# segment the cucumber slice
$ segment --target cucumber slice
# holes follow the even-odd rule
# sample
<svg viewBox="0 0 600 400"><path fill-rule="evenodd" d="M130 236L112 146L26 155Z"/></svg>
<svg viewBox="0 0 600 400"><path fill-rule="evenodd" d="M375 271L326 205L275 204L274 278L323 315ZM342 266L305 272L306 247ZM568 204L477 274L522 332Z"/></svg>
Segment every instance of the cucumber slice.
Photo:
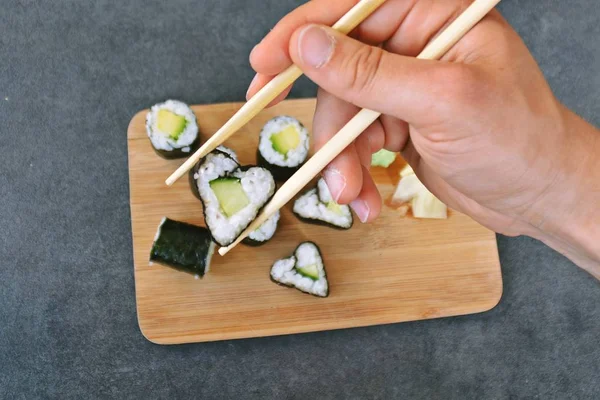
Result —
<svg viewBox="0 0 600 400"><path fill-rule="evenodd" d="M300 135L295 126L293 125L289 125L281 131L277 133L272 135L270 138L274 150L281 154L285 156L289 151L294 149L299 146L300 142Z"/></svg>
<svg viewBox="0 0 600 400"><path fill-rule="evenodd" d="M296 267L296 269L300 275L304 276L313 280L318 280L319 278L319 272L318 268L316 264L306 266L302 267Z"/></svg>
<svg viewBox="0 0 600 400"><path fill-rule="evenodd" d="M327 209L334 212L339 215L343 215L344 214L342 209L341 206L334 201L331 201L327 203Z"/></svg>
<svg viewBox="0 0 600 400"><path fill-rule="evenodd" d="M171 139L177 140L186 127L187 122L185 117L181 116L170 111L165 109L160 109L157 114L157 126L160 131L168 135Z"/></svg>
<svg viewBox="0 0 600 400"><path fill-rule="evenodd" d="M221 209L227 217L230 217L238 212L249 204L250 202L246 194L243 189L239 178L226 177L224 178L220 178L210 181L209 185L217 198Z"/></svg>

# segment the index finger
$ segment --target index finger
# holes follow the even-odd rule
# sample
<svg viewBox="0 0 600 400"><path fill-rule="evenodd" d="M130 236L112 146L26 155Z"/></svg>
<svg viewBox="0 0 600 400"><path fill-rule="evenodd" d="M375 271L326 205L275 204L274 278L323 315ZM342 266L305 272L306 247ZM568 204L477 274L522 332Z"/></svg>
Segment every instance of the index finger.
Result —
<svg viewBox="0 0 600 400"><path fill-rule="evenodd" d="M308 23L313 23L327 25L332 25L356 4L359 0L338 0L333 2L329 0L314 0L304 4L291 12L281 19L271 31L252 51L250 55L250 62L254 70L261 75L276 75L291 65L292 61L289 52L289 42L296 29ZM380 43L387 39L399 26L417 0L388 0L369 16L355 31L361 41L371 44Z"/></svg>

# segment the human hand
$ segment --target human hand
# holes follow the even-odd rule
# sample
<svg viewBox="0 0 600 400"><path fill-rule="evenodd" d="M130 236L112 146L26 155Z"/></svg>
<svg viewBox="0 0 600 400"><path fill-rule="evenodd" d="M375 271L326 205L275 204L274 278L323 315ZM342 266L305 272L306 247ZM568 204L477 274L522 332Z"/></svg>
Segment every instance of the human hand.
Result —
<svg viewBox="0 0 600 400"><path fill-rule="evenodd" d="M388 0L347 37L325 26L333 23L356 2L351 0L330 1L312 0L284 17L251 53L250 61L257 74L248 91L250 98L275 75L294 63L320 87L313 127L315 149L319 149L333 135L362 107L380 111L383 115L325 169L323 175L333 195L339 203L349 203L363 222L373 221L381 210L381 198L369 173L371 154L383 147L392 151L401 151L420 179L432 192L450 207L465 213L489 228L508 235L533 234L544 225L557 225L549 215L559 206L569 214L573 202L572 193L565 195L566 186L588 157L576 156L589 153L589 146L598 144L587 129L569 130L576 118L557 101L533 58L520 38L496 10L492 11L438 62L414 59L428 42L472 2L457 0ZM274 101L283 100L287 92Z"/></svg>

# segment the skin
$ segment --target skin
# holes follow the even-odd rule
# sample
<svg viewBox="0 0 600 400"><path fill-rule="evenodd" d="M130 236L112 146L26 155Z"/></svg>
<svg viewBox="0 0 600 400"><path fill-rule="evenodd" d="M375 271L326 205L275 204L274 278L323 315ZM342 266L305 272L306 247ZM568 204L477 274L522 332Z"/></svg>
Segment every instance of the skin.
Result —
<svg viewBox="0 0 600 400"><path fill-rule="evenodd" d="M510 236L529 235L545 242L600 279L600 214L595 211L600 202L600 157L600 132L569 110L556 99L532 56L519 36L495 9L438 61L414 59L431 40L472 2L457 0L388 0L346 38L328 27L355 4L356 0L313 0L301 6L283 18L251 52L250 62L257 74L249 87L247 97L251 97L275 76L293 63L319 86L313 126L314 145L317 150L362 108L373 109L384 114L325 169L323 175L335 199L340 203L350 205L363 223L373 221L380 212L383 203L369 172L371 154L382 148L401 152L427 188L450 207L466 214L492 230ZM277 103L287 96L289 89L272 103Z"/></svg>

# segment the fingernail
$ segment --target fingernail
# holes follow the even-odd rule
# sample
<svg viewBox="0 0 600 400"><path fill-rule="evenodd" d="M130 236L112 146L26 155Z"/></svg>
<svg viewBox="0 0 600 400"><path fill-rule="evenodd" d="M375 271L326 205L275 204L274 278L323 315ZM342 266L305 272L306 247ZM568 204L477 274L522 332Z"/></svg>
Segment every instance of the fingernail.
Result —
<svg viewBox="0 0 600 400"><path fill-rule="evenodd" d="M340 172L333 168L329 168L324 171L323 176L326 182L333 199L337 202L346 186L346 180L344 176Z"/></svg>
<svg viewBox="0 0 600 400"><path fill-rule="evenodd" d="M309 25L300 33L298 41L298 47L299 55L303 63L316 68L320 68L326 64L330 59L333 53L335 46L335 39L324 29L316 25Z"/></svg>
<svg viewBox="0 0 600 400"><path fill-rule="evenodd" d="M258 74L256 74L252 80L248 88L246 95L246 99L248 100L249 98L249 94L255 85L258 79Z"/></svg>
<svg viewBox="0 0 600 400"><path fill-rule="evenodd" d="M354 211L357 215L363 224L364 223L366 222L368 218L370 213L370 209L368 205L365 201L358 199L354 199L350 204L350 206Z"/></svg>

